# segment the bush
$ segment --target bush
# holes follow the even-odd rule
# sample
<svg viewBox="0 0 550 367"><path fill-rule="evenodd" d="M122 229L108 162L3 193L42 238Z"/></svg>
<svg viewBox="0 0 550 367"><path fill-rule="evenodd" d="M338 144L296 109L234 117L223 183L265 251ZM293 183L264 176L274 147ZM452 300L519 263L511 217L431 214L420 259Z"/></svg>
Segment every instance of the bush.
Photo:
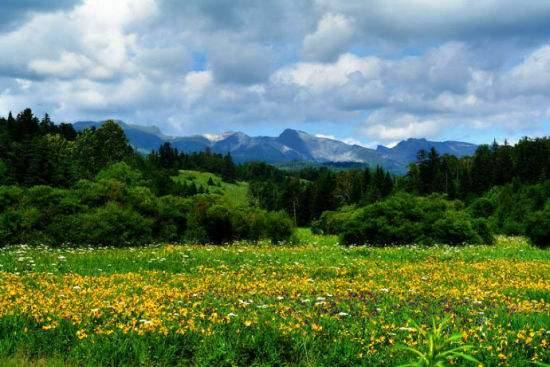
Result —
<svg viewBox="0 0 550 367"><path fill-rule="evenodd" d="M70 242L82 244L101 245L110 245L119 247L130 245L142 245L152 242L151 232L152 224L152 220L145 218L138 213L131 209L122 207L114 203L109 203L103 207L98 208L93 211L77 215L73 217L70 223L72 229L68 238Z"/></svg>
<svg viewBox="0 0 550 367"><path fill-rule="evenodd" d="M437 243L456 245L466 243L479 244L484 243L492 243L492 235L488 231L488 227L475 220L464 210L461 202L446 200L442 197L433 195L429 197L417 197L403 193L398 194L378 203L372 204L358 210L344 225L340 234L342 242L346 244L396 245L409 244L424 244L429 245Z"/></svg>
<svg viewBox="0 0 550 367"><path fill-rule="evenodd" d="M337 234L342 232L344 224L350 221L352 217L356 211L354 207L350 206L346 206L337 211L327 211L323 213L319 219L313 223L312 231L317 234Z"/></svg>
<svg viewBox="0 0 550 367"><path fill-rule="evenodd" d="M234 228L235 240L245 240L256 242L263 238L267 237L266 230L266 220L267 220L265 211L255 208L250 208L244 209L245 208L233 210L232 219L232 224Z"/></svg>
<svg viewBox="0 0 550 367"><path fill-rule="evenodd" d="M280 213L271 214L263 210L245 205L237 208L226 202L218 195L199 194L189 198L168 195L159 198L149 188L138 185L143 183L139 175L122 162L109 167L99 173L95 181L81 180L71 189L59 189L46 186L35 186L27 189L0 186L0 244L25 243L43 243L54 245L66 243L90 245L109 245L118 246L146 244L152 242L189 240L194 242L222 244L240 240L256 241L267 238L276 243L289 240L292 235L293 226L287 215Z"/></svg>
<svg viewBox="0 0 550 367"><path fill-rule="evenodd" d="M495 208L494 202L487 198L483 197L479 198L472 202L469 209L473 217L478 218L487 218L491 216L494 212Z"/></svg>
<svg viewBox="0 0 550 367"><path fill-rule="evenodd" d="M15 186L0 186L0 212L3 212L9 208L13 206L17 206L23 197L23 189Z"/></svg>
<svg viewBox="0 0 550 367"><path fill-rule="evenodd" d="M190 203L188 200L178 197L169 195L161 197L156 200L156 207L157 211L155 215L155 221L153 225L153 236L161 241L181 241L187 228L187 216L190 209Z"/></svg>
<svg viewBox="0 0 550 367"><path fill-rule="evenodd" d="M488 224L487 220L483 219L474 219L473 223L475 232L479 235L481 239L483 244L488 244L486 245L494 244L495 240L494 236Z"/></svg>
<svg viewBox="0 0 550 367"><path fill-rule="evenodd" d="M216 244L228 243L233 241L233 226L231 220L231 214L228 208L218 204L216 204L208 209L202 223L205 229L209 242Z"/></svg>
<svg viewBox="0 0 550 367"><path fill-rule="evenodd" d="M480 235L475 231L475 221L468 217L465 212L451 211L446 211L443 217L437 220L433 225L433 236L443 243L451 245L456 245L468 242L477 243L482 243L483 241Z"/></svg>
<svg viewBox="0 0 550 367"><path fill-rule="evenodd" d="M509 184L501 187L495 187L484 197L494 203L495 207L494 211L488 219L491 228L494 232L509 235L526 235L528 230L527 225L527 219L531 217L532 213L543 211L546 203L550 201L550 181L546 181L540 184L525 186Z"/></svg>
<svg viewBox="0 0 550 367"><path fill-rule="evenodd" d="M550 201L545 207L544 211L538 211L533 213L528 217L526 225L526 235L531 241L534 245L543 248L548 248L550 245Z"/></svg>
<svg viewBox="0 0 550 367"><path fill-rule="evenodd" d="M115 180L121 182L127 186L144 186L146 183L142 176L141 172L132 168L127 164L123 162L118 162L102 170L98 173L96 177L96 181L109 180Z"/></svg>
<svg viewBox="0 0 550 367"><path fill-rule="evenodd" d="M289 218L287 214L283 212L268 212L267 214L265 223L266 227L266 234L273 244L277 244L291 240L293 233L293 221Z"/></svg>
<svg viewBox="0 0 550 367"><path fill-rule="evenodd" d="M267 212L263 210L246 206L235 208L227 206L217 195L199 195L192 198L193 206L188 216L188 229L185 236L187 240L200 243L211 243L218 244L231 242L237 240L247 240L256 241L263 238L269 238L274 244L289 240L293 233L293 223L285 213L277 212Z"/></svg>

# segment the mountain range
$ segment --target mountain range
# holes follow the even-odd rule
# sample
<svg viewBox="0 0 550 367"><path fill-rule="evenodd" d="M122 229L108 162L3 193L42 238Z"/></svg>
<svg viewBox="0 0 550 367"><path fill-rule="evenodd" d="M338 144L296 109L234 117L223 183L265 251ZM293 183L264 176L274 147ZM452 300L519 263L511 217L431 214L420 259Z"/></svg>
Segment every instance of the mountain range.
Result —
<svg viewBox="0 0 550 367"><path fill-rule="evenodd" d="M270 137L264 136L252 137L240 132L227 132L219 136L205 136L201 135L178 137L170 137L165 135L156 127L127 124L121 120L117 122L125 132L132 146L142 152L158 149L161 144L168 142L180 151L188 153L202 151L208 148L217 153L230 153L236 162L259 161L277 165L284 165L297 162L312 164L349 163L361 163L372 167L379 165L396 174L403 174L406 170L408 164L415 161L418 151L422 149L428 150L433 147L441 154L450 154L459 157L471 155L475 152L477 145L458 141L450 141L438 142L412 138L405 140L390 148L379 145L375 150L358 145L351 145L338 140L315 136L299 130L286 129L278 137ZM101 126L102 122L90 121L79 121L74 123L74 127L78 131L88 128Z"/></svg>

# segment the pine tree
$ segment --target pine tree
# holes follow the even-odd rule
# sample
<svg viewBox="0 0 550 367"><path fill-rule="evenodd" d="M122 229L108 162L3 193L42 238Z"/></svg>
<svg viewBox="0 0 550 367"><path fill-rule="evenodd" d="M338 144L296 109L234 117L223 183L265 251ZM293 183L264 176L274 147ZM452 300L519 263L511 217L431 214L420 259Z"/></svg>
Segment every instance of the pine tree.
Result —
<svg viewBox="0 0 550 367"><path fill-rule="evenodd" d="M39 129L39 121L33 114L31 109L27 108L22 112L18 114L16 121L17 125L17 129L15 137L15 140L18 141L26 140L27 141L33 138L37 133Z"/></svg>
<svg viewBox="0 0 550 367"><path fill-rule="evenodd" d="M493 183L493 174L494 170L493 168L494 160L492 151L488 145L481 145L477 149L473 159L471 171L472 189L475 193L480 194L492 187Z"/></svg>
<svg viewBox="0 0 550 367"><path fill-rule="evenodd" d="M514 175L514 167L512 155L512 148L505 139L504 145L498 147L494 154L494 170L493 174L494 178L494 185L502 185L511 182Z"/></svg>
<svg viewBox="0 0 550 367"><path fill-rule="evenodd" d="M55 132L55 126L52 122L48 114L46 112L45 114L39 125L39 131L41 135L45 135L46 134Z"/></svg>
<svg viewBox="0 0 550 367"><path fill-rule="evenodd" d="M235 164L234 164L230 153L228 152L223 158L223 165L221 169L221 175L223 180L227 182L235 182L236 178L236 169Z"/></svg>

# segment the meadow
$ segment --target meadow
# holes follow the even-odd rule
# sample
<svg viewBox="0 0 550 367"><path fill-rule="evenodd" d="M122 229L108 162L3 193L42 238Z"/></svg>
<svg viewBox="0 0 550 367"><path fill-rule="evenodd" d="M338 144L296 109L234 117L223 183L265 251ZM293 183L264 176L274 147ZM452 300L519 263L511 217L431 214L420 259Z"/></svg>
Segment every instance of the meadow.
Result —
<svg viewBox="0 0 550 367"><path fill-rule="evenodd" d="M451 346L470 345L469 354L486 366L528 366L550 361L550 252L529 246L521 237L498 237L494 246L434 247L411 246L382 248L340 246L336 237L312 235L309 230L299 229L301 245L285 246L240 243L229 246L169 245L134 248L56 248L13 246L0 249L0 366L121 365L167 365L232 366L237 365L348 366L353 365L374 366L399 365L416 360L416 355L402 347L407 346L423 352L427 347L423 332L429 330L433 318L437 323L449 318L442 331L445 337L457 333L461 335ZM464 359L456 359L454 365L477 365Z"/></svg>
<svg viewBox="0 0 550 367"><path fill-rule="evenodd" d="M213 194L217 194L221 196L222 201L231 205L237 206L249 203L248 188L248 183L244 182L229 183L222 180L219 175L207 172L203 172L191 170L180 170L177 176L173 177L173 181L183 184L193 184L198 188Z"/></svg>

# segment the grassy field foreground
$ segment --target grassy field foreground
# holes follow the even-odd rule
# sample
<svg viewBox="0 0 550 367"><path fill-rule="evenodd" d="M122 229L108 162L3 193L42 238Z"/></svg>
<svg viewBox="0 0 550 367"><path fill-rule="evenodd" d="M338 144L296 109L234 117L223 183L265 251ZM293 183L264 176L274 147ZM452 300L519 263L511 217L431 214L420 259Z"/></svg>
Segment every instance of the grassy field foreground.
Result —
<svg viewBox="0 0 550 367"><path fill-rule="evenodd" d="M423 351L426 344L419 331L428 329L433 317L439 320L447 316L451 318L443 334L461 333L462 338L453 345L468 344L474 347L469 353L485 365L534 366L533 361L546 362L550 361L550 252L529 247L523 239L501 237L492 247L432 248L408 247L385 249L339 247L334 237L317 237L302 229L300 234L309 244L292 248L242 244L228 247L167 245L157 247L125 249L46 249L20 246L0 249L0 365L17 366L32 363L39 365L308 365L312 366L395 365L415 360L414 354L396 347L403 344ZM458 359L458 365L476 365Z"/></svg>

